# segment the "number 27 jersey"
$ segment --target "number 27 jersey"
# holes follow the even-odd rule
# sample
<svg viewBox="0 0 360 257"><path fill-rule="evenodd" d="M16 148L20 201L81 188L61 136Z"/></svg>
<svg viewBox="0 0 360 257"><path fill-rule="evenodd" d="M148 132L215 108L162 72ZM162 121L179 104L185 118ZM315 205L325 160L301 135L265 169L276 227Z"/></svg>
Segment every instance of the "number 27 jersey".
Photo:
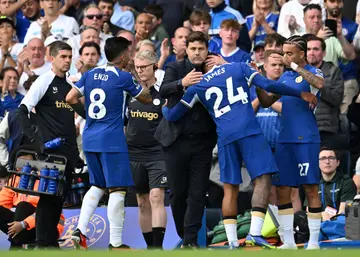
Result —
<svg viewBox="0 0 360 257"><path fill-rule="evenodd" d="M216 67L204 75L200 83L188 88L181 101L185 105L191 108L199 100L207 109L216 124L218 137L218 148L245 137L262 133L262 131L254 113L249 96L249 88L248 83L251 84L253 77L257 75L257 71L251 68L245 63L231 63Z"/></svg>
<svg viewBox="0 0 360 257"><path fill-rule="evenodd" d="M86 123L83 134L83 147L84 151L93 152L127 152L128 150L124 133L124 115L126 107L126 96L128 92L133 97L137 97L141 92L143 88L139 85L134 83L133 79L130 73L124 72L119 69L112 66L100 66L85 73L76 85L76 86L85 98L86 112Z"/></svg>

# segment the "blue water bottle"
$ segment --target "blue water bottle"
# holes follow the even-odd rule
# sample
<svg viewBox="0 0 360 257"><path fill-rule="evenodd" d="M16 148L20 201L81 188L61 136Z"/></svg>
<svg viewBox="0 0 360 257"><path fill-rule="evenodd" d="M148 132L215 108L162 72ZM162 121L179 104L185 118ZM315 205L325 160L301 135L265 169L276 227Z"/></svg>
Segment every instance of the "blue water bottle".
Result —
<svg viewBox="0 0 360 257"><path fill-rule="evenodd" d="M37 175L37 171L34 170L30 173L32 174L28 177L30 177L27 189L30 190L34 190L35 182L37 178L36 176L31 176L33 175Z"/></svg>
<svg viewBox="0 0 360 257"><path fill-rule="evenodd" d="M48 183L48 179L40 177L40 181L38 189L39 192L46 192ZM48 168L47 167L46 165L45 168L43 168L40 172L40 176L45 176L49 176L49 172L50 172Z"/></svg>
<svg viewBox="0 0 360 257"><path fill-rule="evenodd" d="M47 192L51 194L56 194L57 190L58 181L56 180L49 179L48 188L47 187ZM55 165L49 172L49 176L53 178L58 179L59 173L58 167L57 169Z"/></svg>
<svg viewBox="0 0 360 257"><path fill-rule="evenodd" d="M29 163L28 163L23 167L21 172L23 173L27 173L27 174L25 174L21 175L20 179L19 188L22 189L27 189L28 187L29 179L30 179L29 175L26 175L29 174L30 174L32 168L31 167Z"/></svg>
<svg viewBox="0 0 360 257"><path fill-rule="evenodd" d="M46 142L45 143L44 145L45 149L56 149L60 147L60 146L64 144L65 140L64 138L58 137L60 138L56 138L50 141Z"/></svg>

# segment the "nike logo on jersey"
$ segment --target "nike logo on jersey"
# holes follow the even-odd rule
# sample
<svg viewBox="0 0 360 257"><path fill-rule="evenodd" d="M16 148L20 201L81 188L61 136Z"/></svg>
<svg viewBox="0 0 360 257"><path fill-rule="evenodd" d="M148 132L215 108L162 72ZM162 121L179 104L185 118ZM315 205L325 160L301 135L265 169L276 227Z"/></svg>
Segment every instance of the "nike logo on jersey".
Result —
<svg viewBox="0 0 360 257"><path fill-rule="evenodd" d="M159 183L163 184L167 183L167 177L162 177L161 182Z"/></svg>
<svg viewBox="0 0 360 257"><path fill-rule="evenodd" d="M58 92L58 88L57 87L53 87L53 94L59 93Z"/></svg>

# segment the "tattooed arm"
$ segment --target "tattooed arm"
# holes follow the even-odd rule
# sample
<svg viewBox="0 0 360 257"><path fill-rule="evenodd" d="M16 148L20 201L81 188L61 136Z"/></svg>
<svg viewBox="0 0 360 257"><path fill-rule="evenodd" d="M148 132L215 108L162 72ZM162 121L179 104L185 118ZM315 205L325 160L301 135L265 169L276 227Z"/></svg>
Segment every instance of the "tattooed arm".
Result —
<svg viewBox="0 0 360 257"><path fill-rule="evenodd" d="M324 87L324 83L325 83L323 78L312 73L313 72L308 71L305 69L298 66L296 69L293 69L302 76L309 84L318 89L320 89Z"/></svg>
<svg viewBox="0 0 360 257"><path fill-rule="evenodd" d="M147 104L152 103L152 99L153 100L150 92L149 88L148 88L144 86L142 86L142 92L135 98L142 103Z"/></svg>

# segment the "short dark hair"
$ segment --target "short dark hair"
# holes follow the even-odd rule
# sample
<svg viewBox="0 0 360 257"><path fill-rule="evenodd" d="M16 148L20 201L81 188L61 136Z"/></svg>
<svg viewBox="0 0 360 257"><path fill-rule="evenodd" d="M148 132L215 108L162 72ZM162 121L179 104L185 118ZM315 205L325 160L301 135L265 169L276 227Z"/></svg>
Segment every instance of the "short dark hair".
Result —
<svg viewBox="0 0 360 257"><path fill-rule="evenodd" d="M322 9L320 5L318 4L310 4L306 5L306 6L303 11L304 11L304 14L309 10L315 9L321 12L322 12Z"/></svg>
<svg viewBox="0 0 360 257"><path fill-rule="evenodd" d="M275 43L277 47L278 46L282 46L284 43L286 39L286 38L281 35L277 33L271 33L273 34L268 34L265 39L265 45L271 44Z"/></svg>
<svg viewBox="0 0 360 257"><path fill-rule="evenodd" d="M162 19L164 14L164 10L163 9L160 5L154 4L150 4L146 6L143 10L144 13L148 13L153 15L158 19Z"/></svg>
<svg viewBox="0 0 360 257"><path fill-rule="evenodd" d="M111 37L106 40L104 49L105 53L105 55L108 61L111 62L113 61L122 54L123 54L124 51L128 49L128 48L131 44L131 42L126 39L122 37Z"/></svg>
<svg viewBox="0 0 360 257"><path fill-rule="evenodd" d="M321 38L316 36L317 35L310 34L307 34L303 35L303 36L307 42L314 41L319 41L321 45L321 48L323 52L326 51L326 45L325 41Z"/></svg>
<svg viewBox="0 0 360 257"><path fill-rule="evenodd" d="M208 49L208 42L209 40L207 36L202 32L198 31L194 31L189 34L189 36L186 41L186 47L188 47L189 43L191 43L197 41L204 43Z"/></svg>
<svg viewBox="0 0 360 257"><path fill-rule="evenodd" d="M211 18L210 14L206 11L201 9L195 9L191 14L189 18L189 21L191 25L197 25L201 22L199 21L204 21L210 24L211 24Z"/></svg>
<svg viewBox="0 0 360 257"><path fill-rule="evenodd" d="M5 76L5 73L9 71L11 71L15 72L19 80L19 76L20 78L18 71L13 67L7 67L3 69L2 69L0 73L0 80L3 80Z"/></svg>
<svg viewBox="0 0 360 257"><path fill-rule="evenodd" d="M337 160L340 160L340 155L338 151L333 148L326 146L324 146L320 148L320 152L318 153L321 153L323 151L333 151Z"/></svg>
<svg viewBox="0 0 360 257"><path fill-rule="evenodd" d="M98 3L103 2L110 4L113 6L114 6L114 1L110 0L99 0Z"/></svg>
<svg viewBox="0 0 360 257"><path fill-rule="evenodd" d="M84 48L89 47L94 47L96 50L99 56L101 55L101 52L100 47L97 43L93 42L85 42L81 47L79 50L79 54L82 55L82 53L84 49Z"/></svg>
<svg viewBox="0 0 360 257"><path fill-rule="evenodd" d="M62 41L56 41L50 44L50 56L56 57L58 55L59 51L64 50L72 51L72 47L68 44Z"/></svg>

